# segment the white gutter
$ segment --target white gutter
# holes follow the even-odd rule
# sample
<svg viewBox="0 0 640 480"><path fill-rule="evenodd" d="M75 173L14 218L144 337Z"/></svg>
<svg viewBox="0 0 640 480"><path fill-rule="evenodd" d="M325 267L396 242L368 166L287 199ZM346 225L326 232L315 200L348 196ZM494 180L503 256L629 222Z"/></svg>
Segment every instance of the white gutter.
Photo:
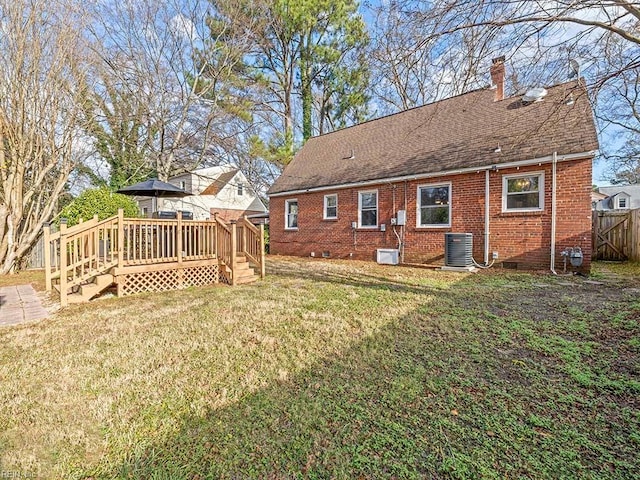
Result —
<svg viewBox="0 0 640 480"><path fill-rule="evenodd" d="M463 174L491 170L498 170L510 168L528 166L560 161L568 161L587 158L595 156L596 151L590 151L579 153L562 155L558 157L557 154L531 159L506 163L489 165L478 167L471 167L460 169L413 175L408 175L356 182L294 190L269 194L266 194L270 197L275 197L293 195L297 194L366 186L405 181L425 179L443 176Z"/></svg>
<svg viewBox="0 0 640 480"><path fill-rule="evenodd" d="M490 170L486 169L485 172L485 222L484 229L484 265L489 265L489 249L490 232L489 228L490 218L490 210L489 212L490 204L489 194L490 186Z"/></svg>
<svg viewBox="0 0 640 480"><path fill-rule="evenodd" d="M551 224L551 239L550 268L551 272L555 275L558 273L555 270L555 259L556 237L556 194L557 180L556 167L558 159L557 158L557 152L554 152L552 156L552 201Z"/></svg>

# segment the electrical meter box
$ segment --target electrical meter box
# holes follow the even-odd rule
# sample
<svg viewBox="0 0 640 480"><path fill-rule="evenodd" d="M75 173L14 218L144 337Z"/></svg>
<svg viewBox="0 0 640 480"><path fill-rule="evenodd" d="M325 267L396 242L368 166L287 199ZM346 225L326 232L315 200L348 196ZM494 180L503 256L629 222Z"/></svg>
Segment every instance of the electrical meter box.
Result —
<svg viewBox="0 0 640 480"><path fill-rule="evenodd" d="M396 223L398 226L402 226L406 225L406 210L399 210L397 213L397 221Z"/></svg>

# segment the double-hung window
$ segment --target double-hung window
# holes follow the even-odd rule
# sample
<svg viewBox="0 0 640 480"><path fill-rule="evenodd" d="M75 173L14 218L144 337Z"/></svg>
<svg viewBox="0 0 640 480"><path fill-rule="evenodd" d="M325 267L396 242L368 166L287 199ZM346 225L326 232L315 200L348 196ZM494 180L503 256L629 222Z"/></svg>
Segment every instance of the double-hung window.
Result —
<svg viewBox="0 0 640 480"><path fill-rule="evenodd" d="M512 175L505 175L503 178L503 211L540 211L544 209L544 173L540 172L531 173Z"/></svg>
<svg viewBox="0 0 640 480"><path fill-rule="evenodd" d="M370 191L362 191L358 193L359 199L358 208L359 206L358 215L358 226L361 228L376 228L378 224L378 194L377 190L372 190Z"/></svg>
<svg viewBox="0 0 640 480"><path fill-rule="evenodd" d="M298 228L298 202L297 199L285 200L285 229L293 230Z"/></svg>
<svg viewBox="0 0 640 480"><path fill-rule="evenodd" d="M417 197L418 195L417 210L417 227L449 227L451 224L451 183L418 186Z"/></svg>
<svg viewBox="0 0 640 480"><path fill-rule="evenodd" d="M337 194L324 195L324 212L323 219L337 219Z"/></svg>
<svg viewBox="0 0 640 480"><path fill-rule="evenodd" d="M619 209L624 209L628 208L627 205L627 198L622 196L618 196L616 197L617 207Z"/></svg>

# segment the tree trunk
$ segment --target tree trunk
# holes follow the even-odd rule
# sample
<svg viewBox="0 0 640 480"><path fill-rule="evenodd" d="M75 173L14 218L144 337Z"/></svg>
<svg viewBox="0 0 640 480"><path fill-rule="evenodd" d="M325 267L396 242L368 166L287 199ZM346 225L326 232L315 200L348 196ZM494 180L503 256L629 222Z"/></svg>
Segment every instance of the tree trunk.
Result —
<svg viewBox="0 0 640 480"><path fill-rule="evenodd" d="M311 77L311 66L309 45L308 43L301 46L300 68L301 76L302 115L303 117L302 122L303 138L304 142L312 136L312 113L313 103Z"/></svg>

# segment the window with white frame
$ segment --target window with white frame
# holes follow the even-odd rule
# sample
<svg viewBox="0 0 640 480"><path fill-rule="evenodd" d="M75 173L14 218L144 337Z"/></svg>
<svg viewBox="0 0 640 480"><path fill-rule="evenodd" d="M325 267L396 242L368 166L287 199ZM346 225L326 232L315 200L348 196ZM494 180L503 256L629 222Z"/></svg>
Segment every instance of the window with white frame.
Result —
<svg viewBox="0 0 640 480"><path fill-rule="evenodd" d="M616 198L617 202L617 208L620 209L624 209L628 208L627 199L626 197L619 196Z"/></svg>
<svg viewBox="0 0 640 480"><path fill-rule="evenodd" d="M544 209L544 174L541 172L503 176L503 211L539 211Z"/></svg>
<svg viewBox="0 0 640 480"><path fill-rule="evenodd" d="M243 184L238 184L237 187L237 194L238 196L242 196L244 192L244 188Z"/></svg>
<svg viewBox="0 0 640 480"><path fill-rule="evenodd" d="M451 225L451 183L427 185L418 186L417 197L418 197L417 208L417 227L447 227Z"/></svg>
<svg viewBox="0 0 640 480"><path fill-rule="evenodd" d="M298 202L296 198L291 200L285 200L285 229L298 229Z"/></svg>
<svg viewBox="0 0 640 480"><path fill-rule="evenodd" d="M338 199L337 194L330 194L324 196L324 214L323 219L337 219L337 205Z"/></svg>
<svg viewBox="0 0 640 480"><path fill-rule="evenodd" d="M365 191L359 192L359 199L358 224L360 228L375 228L378 224L378 194L377 190L373 190L369 191Z"/></svg>
<svg viewBox="0 0 640 480"><path fill-rule="evenodd" d="M180 187L182 190L186 190L186 182L187 181L183 180L181 181L180 182Z"/></svg>

